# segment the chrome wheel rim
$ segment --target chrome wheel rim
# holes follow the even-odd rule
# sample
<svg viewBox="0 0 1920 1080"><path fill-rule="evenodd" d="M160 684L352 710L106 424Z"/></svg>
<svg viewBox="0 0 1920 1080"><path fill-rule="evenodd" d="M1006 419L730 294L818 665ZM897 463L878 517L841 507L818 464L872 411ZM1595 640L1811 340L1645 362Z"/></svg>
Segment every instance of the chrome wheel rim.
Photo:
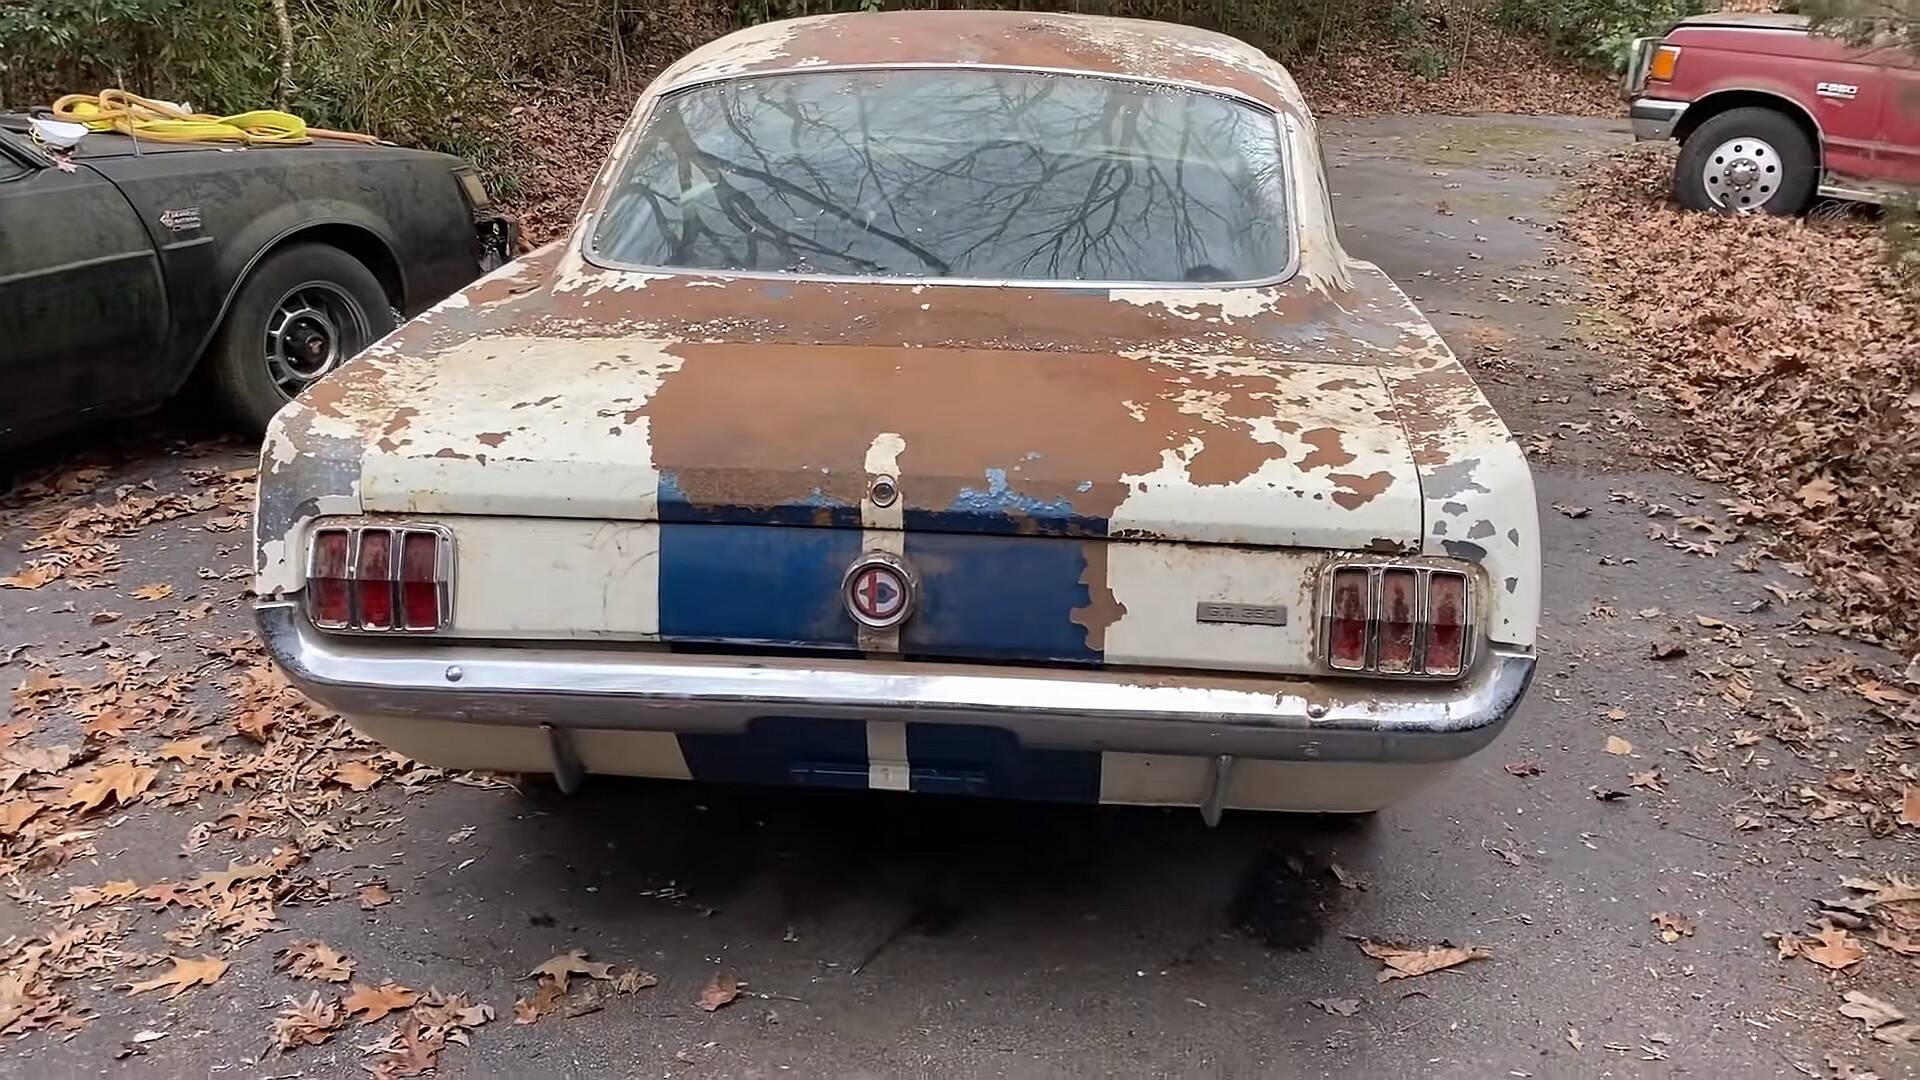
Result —
<svg viewBox="0 0 1920 1080"><path fill-rule="evenodd" d="M288 290L272 308L265 327L264 357L268 373L278 392L290 399L364 348L371 339L370 321L365 310L353 296L331 282L311 281Z"/></svg>
<svg viewBox="0 0 1920 1080"><path fill-rule="evenodd" d="M1764 140L1751 137L1741 137L1725 141L1708 154L1702 169L1702 181L1709 199L1715 206L1743 213L1760 210L1776 196L1783 178L1782 163L1777 150Z"/></svg>

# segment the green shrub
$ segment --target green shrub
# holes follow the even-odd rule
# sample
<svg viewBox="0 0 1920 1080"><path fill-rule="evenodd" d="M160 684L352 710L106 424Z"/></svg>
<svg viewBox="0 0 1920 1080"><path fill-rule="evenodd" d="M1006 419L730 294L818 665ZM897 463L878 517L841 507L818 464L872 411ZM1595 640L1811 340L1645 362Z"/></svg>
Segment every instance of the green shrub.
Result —
<svg viewBox="0 0 1920 1080"><path fill-rule="evenodd" d="M1505 27L1541 37L1556 54L1598 67L1622 70L1631 41L1638 36L1664 33L1678 19L1707 9L1706 0L1495 0L1496 19Z"/></svg>

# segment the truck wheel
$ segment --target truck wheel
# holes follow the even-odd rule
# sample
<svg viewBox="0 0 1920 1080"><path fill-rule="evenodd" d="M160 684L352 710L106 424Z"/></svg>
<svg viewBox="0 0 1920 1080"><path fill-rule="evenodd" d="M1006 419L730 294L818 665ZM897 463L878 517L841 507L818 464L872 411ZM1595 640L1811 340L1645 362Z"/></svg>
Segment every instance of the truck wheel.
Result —
<svg viewBox="0 0 1920 1080"><path fill-rule="evenodd" d="M1764 212L1779 215L1796 214L1806 206L1817 185L1817 161L1814 146L1801 127L1785 114L1770 108L1748 107L1728 110L1705 121L1686 139L1676 163L1673 184L1677 199L1685 208L1732 213Z"/></svg>
<svg viewBox="0 0 1920 1080"><path fill-rule="evenodd" d="M395 326L387 295L370 270L346 251L322 243L301 243L273 252L256 265L241 286L208 358L210 383L224 408L250 433L263 431L271 417L297 394L390 331Z"/></svg>

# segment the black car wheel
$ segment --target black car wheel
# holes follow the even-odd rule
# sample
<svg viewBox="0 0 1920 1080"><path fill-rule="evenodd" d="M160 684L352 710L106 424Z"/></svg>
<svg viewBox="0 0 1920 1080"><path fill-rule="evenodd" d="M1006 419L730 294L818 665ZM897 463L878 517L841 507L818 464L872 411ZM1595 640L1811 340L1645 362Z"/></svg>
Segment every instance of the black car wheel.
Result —
<svg viewBox="0 0 1920 1080"><path fill-rule="evenodd" d="M263 259L246 278L229 311L209 361L214 389L235 420L252 432L262 431L273 414L299 393L390 331L395 326L387 296L371 270L343 250L317 242L287 246Z"/></svg>
<svg viewBox="0 0 1920 1080"><path fill-rule="evenodd" d="M1785 114L1769 108L1749 107L1728 110L1705 121L1688 136L1676 161L1673 184L1679 203L1691 209L1735 213L1762 212L1779 215L1796 214L1806 206L1818 183L1815 147L1801 127Z"/></svg>

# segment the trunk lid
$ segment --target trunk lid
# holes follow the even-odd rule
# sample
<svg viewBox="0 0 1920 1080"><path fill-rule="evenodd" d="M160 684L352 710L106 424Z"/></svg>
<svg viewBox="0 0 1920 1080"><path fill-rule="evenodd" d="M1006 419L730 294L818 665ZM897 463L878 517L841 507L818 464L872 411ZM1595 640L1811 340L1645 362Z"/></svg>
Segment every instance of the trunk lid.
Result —
<svg viewBox="0 0 1920 1080"><path fill-rule="evenodd" d="M322 431L327 417L349 417L365 439L359 498L365 511L1021 534L1332 549L1418 549L1423 515L1417 473L1391 396L1376 368L1366 363L1278 362L1167 352L1128 354L1008 349L667 342L642 338L483 337L387 370L358 386L350 366L311 398ZM892 479L899 498L886 504L870 497L874 480Z"/></svg>

